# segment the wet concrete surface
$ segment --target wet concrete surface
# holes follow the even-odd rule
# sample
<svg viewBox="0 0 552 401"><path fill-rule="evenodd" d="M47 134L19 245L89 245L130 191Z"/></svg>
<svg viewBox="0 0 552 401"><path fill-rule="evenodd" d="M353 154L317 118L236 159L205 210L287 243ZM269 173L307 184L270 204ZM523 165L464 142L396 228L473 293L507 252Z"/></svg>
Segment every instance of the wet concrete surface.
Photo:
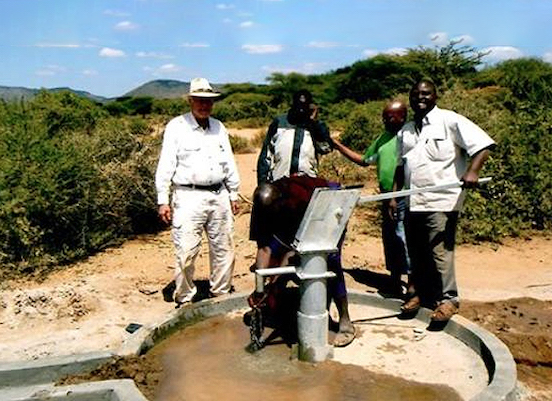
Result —
<svg viewBox="0 0 552 401"><path fill-rule="evenodd" d="M159 359L163 367L163 374L153 400L174 401L193 400L197 401L223 399L228 401L239 400L314 400L321 401L347 400L426 401L444 400L453 401L467 398L445 384L430 384L405 379L400 371L390 372L398 376L382 373L386 368L381 362L387 354L399 355L399 363L415 365L418 370L426 370L414 352L410 360L403 343L410 340L398 331L412 331L411 327L382 327L383 322L379 320L377 325L358 325L360 338L344 349L338 349L334 359L316 365L299 361L292 357L292 351L286 344L274 343L253 354L246 352L245 348L249 341L249 330L242 322L240 313L216 317L200 322L173 335L152 349L148 355ZM378 340L370 332L373 328L383 340ZM368 369L371 364L378 367L379 372ZM357 316L367 310L356 310ZM363 352L371 348L373 353ZM373 356L380 353L380 359ZM393 369L392 362L387 368Z"/></svg>

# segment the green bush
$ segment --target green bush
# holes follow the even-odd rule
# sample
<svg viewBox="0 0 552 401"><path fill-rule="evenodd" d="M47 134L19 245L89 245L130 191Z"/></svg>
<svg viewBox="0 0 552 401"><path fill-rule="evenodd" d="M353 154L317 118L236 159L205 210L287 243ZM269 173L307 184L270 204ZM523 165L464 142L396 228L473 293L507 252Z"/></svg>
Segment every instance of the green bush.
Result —
<svg viewBox="0 0 552 401"><path fill-rule="evenodd" d="M52 137L63 132L75 130L82 130L88 133L93 131L98 121L105 118L106 114L98 105L91 101L68 91L53 93L42 91L33 99L29 111L32 115L32 117L40 120L45 125L48 136Z"/></svg>
<svg viewBox="0 0 552 401"><path fill-rule="evenodd" d="M348 99L332 105L327 108L325 115L327 115L326 123L328 123L335 130L342 132L346 129L352 110L355 110L360 104Z"/></svg>
<svg viewBox="0 0 552 401"><path fill-rule="evenodd" d="M170 117L175 117L181 114L187 113L190 109L189 103L186 98L180 98L176 99L153 99L152 112L153 114L165 116Z"/></svg>
<svg viewBox="0 0 552 401"><path fill-rule="evenodd" d="M479 191L470 191L460 223L459 236L460 240L473 242L482 240L499 241L506 236L515 236L529 229L550 230L552 218L551 200L552 188L552 142L547 140L552 132L552 111L536 107L530 108L523 107L523 103L519 103L513 107L509 99L509 90L494 87L477 90L468 90L457 88L443 95L440 103L442 107L451 108L471 119L483 128L497 143L480 176L492 176L492 183L484 185Z"/></svg>
<svg viewBox="0 0 552 401"><path fill-rule="evenodd" d="M366 185L370 182L374 182L375 174L375 170L357 165L348 160L336 151L334 151L329 154L321 157L319 169L319 175L329 180L337 182L344 186L355 185Z"/></svg>
<svg viewBox="0 0 552 401"><path fill-rule="evenodd" d="M378 101L374 101L358 105L350 110L349 115L345 121L344 133L341 135L341 139L344 144L362 154L373 140L382 133L384 128L381 119L381 115L385 102Z"/></svg>
<svg viewBox="0 0 552 401"><path fill-rule="evenodd" d="M130 117L128 120L128 125L129 131L131 135L145 135L150 133L150 128L151 124L146 119L139 117Z"/></svg>
<svg viewBox="0 0 552 401"><path fill-rule="evenodd" d="M255 126L267 124L271 121L275 112L270 105L271 97L263 94L245 93L235 93L228 96L221 101L217 102L213 110L213 116L223 121L253 120L258 124Z"/></svg>
<svg viewBox="0 0 552 401"><path fill-rule="evenodd" d="M521 101L527 101L534 105L549 105L552 101L552 65L542 60L533 58L521 58L523 59L508 60L483 70L479 75L474 78L474 86L487 86L496 85L510 90L514 97Z"/></svg>
<svg viewBox="0 0 552 401"><path fill-rule="evenodd" d="M78 101L72 108L66 104L60 113L60 105L66 101L66 94L58 94L45 99L44 95L25 105L2 105L0 115L0 266L11 273L41 271L54 264L65 263L90 254L134 233L158 228L155 213L155 196L153 188L153 174L158 145L131 134L129 125L110 119L95 119L93 125L85 124L79 128L82 114L101 115L101 109L88 105L84 114ZM53 132L50 116L53 109L62 121ZM78 121L73 121L66 116L72 116Z"/></svg>
<svg viewBox="0 0 552 401"><path fill-rule="evenodd" d="M254 147L248 139L240 136L234 135L229 135L230 142L233 152L233 153L237 154L244 153L252 153L255 151Z"/></svg>

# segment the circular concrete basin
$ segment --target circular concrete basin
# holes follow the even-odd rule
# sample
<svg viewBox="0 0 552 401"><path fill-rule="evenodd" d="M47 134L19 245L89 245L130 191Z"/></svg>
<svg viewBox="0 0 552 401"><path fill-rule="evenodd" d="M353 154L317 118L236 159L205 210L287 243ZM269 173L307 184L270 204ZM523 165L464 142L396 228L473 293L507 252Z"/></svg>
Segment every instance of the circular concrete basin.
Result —
<svg viewBox="0 0 552 401"><path fill-rule="evenodd" d="M377 373L392 375L416 382L450 386L459 394L461 399L474 401L495 400L514 400L516 396L516 367L508 348L493 335L460 316L456 316L440 331L429 331L429 310L422 309L414 319L402 320L398 318L400 304L398 300L384 299L378 295L349 291L350 313L358 332L358 338L346 348L334 348L332 361L349 365L356 365ZM77 400L102 399L146 401L131 380L114 380L59 387L54 386L53 382L61 376L84 371L100 364L115 356L139 355L146 352L156 344L181 328L213 316L223 315L247 310L246 294L237 294L218 298L206 300L174 310L154 324L140 328L117 350L18 363L0 364L0 400L26 400L36 399L37 395L53 400Z"/></svg>

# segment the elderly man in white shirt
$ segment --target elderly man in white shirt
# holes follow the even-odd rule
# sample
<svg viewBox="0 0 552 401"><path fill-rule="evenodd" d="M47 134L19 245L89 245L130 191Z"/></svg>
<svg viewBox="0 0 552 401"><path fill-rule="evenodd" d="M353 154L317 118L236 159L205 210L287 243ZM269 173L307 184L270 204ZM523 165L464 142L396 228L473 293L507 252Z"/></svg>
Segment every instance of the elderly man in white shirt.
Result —
<svg viewBox="0 0 552 401"><path fill-rule="evenodd" d="M227 130L221 122L211 117L214 99L221 94L215 92L207 80L203 78L194 78L190 84L190 91L188 96L191 112L179 116L171 120L165 128L162 148L155 177L160 219L167 224L172 223L172 235L176 253L176 260L174 301L178 304L190 302L197 292L193 279L196 258L200 250L203 231L205 230L209 244L210 268L210 292L213 297L230 292L235 258L233 236L233 215L238 212L238 199L239 177L231 147ZM172 204L168 203L172 192Z"/></svg>
<svg viewBox="0 0 552 401"><path fill-rule="evenodd" d="M437 95L435 85L429 80L422 80L414 85L410 93L410 104L415 114L414 121L405 124L398 135L399 161L395 176L394 188L402 188L402 184L411 189L463 181L463 188L455 188L432 192L423 192L409 196L409 206L405 222L408 246L412 270L412 286L408 297L402 307L404 313L413 314L423 305L433 308L432 322L447 322L458 310L459 302L454 265L454 250L457 221L465 195L464 189L477 186L480 171L495 143L482 129L466 118L452 111L441 109L436 106ZM395 208L396 202L391 201L390 208Z"/></svg>

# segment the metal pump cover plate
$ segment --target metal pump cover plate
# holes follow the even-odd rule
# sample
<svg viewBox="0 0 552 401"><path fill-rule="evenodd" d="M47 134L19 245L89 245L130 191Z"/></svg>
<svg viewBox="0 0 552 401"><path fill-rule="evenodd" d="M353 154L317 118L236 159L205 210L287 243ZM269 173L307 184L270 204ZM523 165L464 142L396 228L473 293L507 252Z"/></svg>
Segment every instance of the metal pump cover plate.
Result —
<svg viewBox="0 0 552 401"><path fill-rule="evenodd" d="M293 245L297 252L301 253L321 251L335 251L349 219L360 196L360 189L340 189L316 188L311 198L304 216L296 234Z"/></svg>

